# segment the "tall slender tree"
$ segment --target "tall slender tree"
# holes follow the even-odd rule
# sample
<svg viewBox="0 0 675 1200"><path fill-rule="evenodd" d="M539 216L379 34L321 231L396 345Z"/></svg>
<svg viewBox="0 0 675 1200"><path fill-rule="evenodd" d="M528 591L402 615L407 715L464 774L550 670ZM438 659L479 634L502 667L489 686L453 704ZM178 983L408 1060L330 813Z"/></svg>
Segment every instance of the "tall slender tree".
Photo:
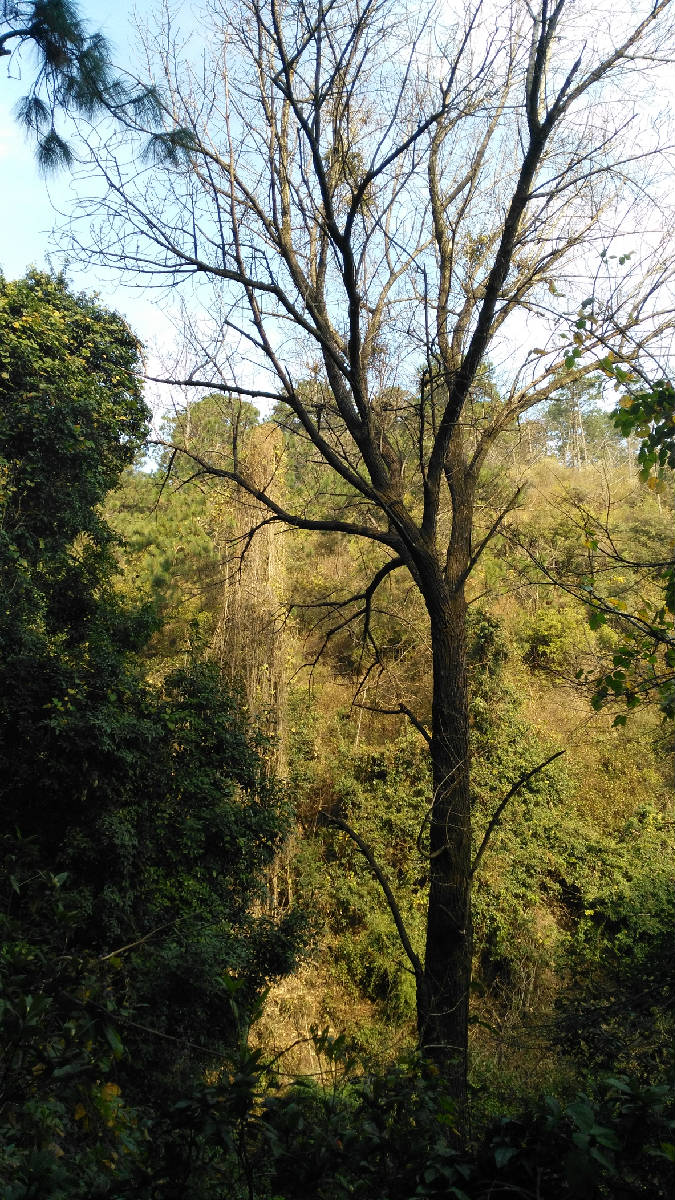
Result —
<svg viewBox="0 0 675 1200"><path fill-rule="evenodd" d="M182 440L174 446L266 507L269 522L354 537L374 544L379 556L370 582L359 596L341 595L341 619L363 622L365 637L377 589L394 571L407 571L423 597L429 620L433 665L430 729L417 720L429 744L434 773L428 836L430 882L425 950L413 947L403 928L400 933L416 978L420 1045L443 1064L460 1100L464 1093L471 952L472 827L467 705L466 612L473 569L504 515L484 529L475 515L476 491L488 450L532 406L590 373L600 357L622 362L650 353L672 327L671 270L656 228L663 228L662 148L641 101L648 69L658 70L672 48L671 0L651 0L631 14L586 12L569 0L416 9L395 0L240 0L209 5L210 65L191 70L188 53L171 28L147 48L163 88L165 131L189 130L185 154L163 171L128 167L128 145L112 139L90 144L109 190L93 253L97 259L172 283L201 279L213 329L194 323L187 366L168 375L173 382L277 405L293 435L306 439L341 482L296 512L276 499L273 483L249 472L234 441L227 463ZM609 251L617 237L637 239L640 250L616 276ZM500 390L476 400L476 384L489 356ZM129 116L126 134L150 132Z"/></svg>

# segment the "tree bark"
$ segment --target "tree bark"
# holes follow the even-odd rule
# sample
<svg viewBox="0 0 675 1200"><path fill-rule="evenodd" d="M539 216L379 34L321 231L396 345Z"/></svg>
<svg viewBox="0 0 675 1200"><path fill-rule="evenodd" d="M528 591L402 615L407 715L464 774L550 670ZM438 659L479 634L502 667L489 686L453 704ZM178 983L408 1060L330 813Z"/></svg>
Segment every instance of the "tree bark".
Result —
<svg viewBox="0 0 675 1200"><path fill-rule="evenodd" d="M462 1108L466 1100L468 1010L472 949L470 869L471 865L471 821L469 779L468 692L466 653L466 604L463 585L452 591L439 579L427 601L431 622L433 654L432 764L433 792L429 839L430 873L423 995L418 1005L420 1049L443 1071L451 1092Z"/></svg>
<svg viewBox="0 0 675 1200"><path fill-rule="evenodd" d="M461 1114L465 1111L467 1094L469 997L472 957L471 880L472 842L470 794L470 766L465 582L470 571L475 477L467 462L462 429L456 425L447 449L444 470L452 501L452 528L445 562L442 567L436 553L430 557L427 570L420 571L420 584L430 619L432 654L432 730L431 749L433 790L429 840L430 874L424 971L424 991L419 1036L421 1048L442 1071Z"/></svg>

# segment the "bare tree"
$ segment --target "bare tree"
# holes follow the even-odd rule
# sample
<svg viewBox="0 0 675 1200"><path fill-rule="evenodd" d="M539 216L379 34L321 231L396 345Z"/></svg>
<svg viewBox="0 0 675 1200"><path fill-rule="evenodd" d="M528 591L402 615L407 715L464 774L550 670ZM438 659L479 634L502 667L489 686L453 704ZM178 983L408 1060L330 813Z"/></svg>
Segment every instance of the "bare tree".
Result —
<svg viewBox="0 0 675 1200"><path fill-rule="evenodd" d="M673 323L672 274L660 231L671 232L664 200L664 125L644 104L646 72L660 70L671 51L670 0L655 0L601 14L572 0L517 0L419 11L392 0L212 0L200 34L201 58L196 68L169 21L147 48L164 101L166 130L188 130L180 160L148 162L140 173L120 135L92 148L109 190L92 253L109 263L173 285L188 279L214 319L212 335L199 325L191 364L175 382L277 405L294 435L307 440L340 482L314 503L293 511L256 480L234 450L229 467L192 452L200 468L233 482L266 508L270 519L301 529L347 534L375 544L380 555L369 586L348 611L367 627L377 589L395 571L408 571L427 608L433 661L431 729L425 729L433 763L427 936L423 960L414 953L420 1045L443 1064L460 1100L465 1086L470 971L472 847L465 624L470 576L501 518L475 537L474 506L481 468L497 437L554 390L588 375L603 357L622 364L661 349ZM489 358L500 389L476 401L476 386ZM149 133L130 116L125 135Z"/></svg>

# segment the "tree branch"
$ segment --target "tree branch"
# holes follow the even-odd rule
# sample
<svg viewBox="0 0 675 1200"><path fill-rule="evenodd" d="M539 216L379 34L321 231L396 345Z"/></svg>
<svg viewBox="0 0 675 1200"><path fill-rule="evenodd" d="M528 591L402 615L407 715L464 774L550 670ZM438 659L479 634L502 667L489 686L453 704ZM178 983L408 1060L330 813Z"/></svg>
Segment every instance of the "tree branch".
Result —
<svg viewBox="0 0 675 1200"><path fill-rule="evenodd" d="M544 769L557 758L567 752L563 749L557 751L518 779L499 804L488 824L487 828L472 864L470 874L472 878L476 872L491 836L498 823L507 804L518 791L532 778Z"/></svg>
<svg viewBox="0 0 675 1200"><path fill-rule="evenodd" d="M430 747L432 743L431 735L424 725L405 704L399 703L398 708L384 708L377 706L370 705L354 701L352 707L382 715L405 715L421 735Z"/></svg>
<svg viewBox="0 0 675 1200"><path fill-rule="evenodd" d="M376 878L385 896L397 930L401 944L412 966L416 979L422 981L424 973L422 963L413 948L400 912L399 907L388 882L377 862L372 850L345 820L327 813L323 813L324 818L327 822L343 830L352 840L361 852Z"/></svg>
<svg viewBox="0 0 675 1200"><path fill-rule="evenodd" d="M401 549L401 542L397 535L382 531L372 526L360 525L339 520L314 520L286 511L264 491L254 486L242 475L232 470L215 466L193 452L161 439L151 439L147 444L151 446L160 446L170 450L176 450L200 466L205 473L217 478L225 479L239 487L269 509L278 520L295 528L320 532L338 532L379 542L397 551Z"/></svg>

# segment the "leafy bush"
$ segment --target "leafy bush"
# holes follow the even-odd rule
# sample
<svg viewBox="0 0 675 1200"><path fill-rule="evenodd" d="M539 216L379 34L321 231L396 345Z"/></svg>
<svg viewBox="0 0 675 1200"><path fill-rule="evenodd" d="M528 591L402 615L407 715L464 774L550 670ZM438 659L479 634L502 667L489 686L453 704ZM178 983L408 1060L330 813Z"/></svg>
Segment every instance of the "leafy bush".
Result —
<svg viewBox="0 0 675 1200"><path fill-rule="evenodd" d="M518 1116L505 1117L488 1132L477 1154L478 1175L484 1180L493 1173L492 1190L479 1189L479 1196L492 1195L498 1187L499 1194L550 1200L639 1200L658 1200L669 1195L673 1180L673 1122L672 1099L666 1086L644 1087L624 1076L609 1077L596 1086L594 1095L579 1094L565 1106L551 1096Z"/></svg>
<svg viewBox="0 0 675 1200"><path fill-rule="evenodd" d="M564 1051L592 1071L627 1071L646 1084L670 1079L675 1069L675 949L672 936L675 906L667 830L659 813L647 807L628 822L616 846L607 873L586 891L581 915L566 957L569 983L557 1000L556 1042Z"/></svg>

